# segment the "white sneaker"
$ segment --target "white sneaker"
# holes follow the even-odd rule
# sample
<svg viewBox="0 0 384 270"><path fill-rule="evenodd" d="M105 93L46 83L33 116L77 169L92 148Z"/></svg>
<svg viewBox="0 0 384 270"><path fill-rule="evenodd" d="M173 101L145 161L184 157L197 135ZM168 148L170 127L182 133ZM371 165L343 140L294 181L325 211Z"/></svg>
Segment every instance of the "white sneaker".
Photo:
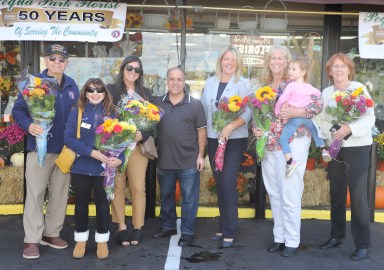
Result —
<svg viewBox="0 0 384 270"><path fill-rule="evenodd" d="M322 157L323 161L328 162L332 161L332 159L331 155L330 155L328 150L324 149L322 151Z"/></svg>
<svg viewBox="0 0 384 270"><path fill-rule="evenodd" d="M298 165L299 164L294 161L291 161L293 162L289 165L286 165L286 173L285 177L287 178L291 176L297 167Z"/></svg>

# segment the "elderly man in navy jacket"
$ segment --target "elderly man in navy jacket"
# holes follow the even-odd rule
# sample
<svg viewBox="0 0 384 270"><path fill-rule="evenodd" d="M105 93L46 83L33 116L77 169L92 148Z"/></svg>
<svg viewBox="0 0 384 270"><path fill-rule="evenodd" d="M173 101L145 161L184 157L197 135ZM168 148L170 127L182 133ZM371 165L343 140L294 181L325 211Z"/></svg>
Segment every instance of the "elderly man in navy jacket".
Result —
<svg viewBox="0 0 384 270"><path fill-rule="evenodd" d="M55 115L52 123L53 125L49 132L47 144L47 153L45 163L42 169L38 164L38 156L36 149L35 136L43 133L43 128L33 122L26 103L21 94L18 97L13 109L12 114L17 124L28 133L27 144L27 149L28 153L27 157L25 177L26 177L26 198L23 218L23 222L25 234L24 242L23 255L24 259L35 259L40 257L38 244L45 245L58 249L63 249L68 247L68 243L64 240L60 238L60 232L63 226L65 217L70 178L70 174L63 174L55 164L55 160L61 151L64 144L64 129L67 117L73 105L77 102L79 95L79 90L77 85L73 79L63 73L66 68L68 63L68 54L67 50L64 46L57 44L46 46L44 61L47 68L41 73L35 76L42 78L55 78L59 85L58 93L55 102ZM49 200L45 217L44 218L43 209L44 197L47 186L49 191Z"/></svg>

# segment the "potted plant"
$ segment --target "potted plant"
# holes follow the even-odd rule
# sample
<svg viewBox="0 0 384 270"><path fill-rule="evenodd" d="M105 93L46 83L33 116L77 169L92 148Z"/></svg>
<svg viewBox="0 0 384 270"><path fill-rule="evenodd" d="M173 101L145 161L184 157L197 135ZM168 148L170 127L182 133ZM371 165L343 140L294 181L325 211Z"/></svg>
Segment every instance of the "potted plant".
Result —
<svg viewBox="0 0 384 270"><path fill-rule="evenodd" d="M306 166L306 170L313 170L315 167L316 162L321 156L321 152L320 148L316 147L316 146L312 140L309 150L308 155L307 165Z"/></svg>
<svg viewBox="0 0 384 270"><path fill-rule="evenodd" d="M374 140L377 144L376 154L377 160L377 170L382 171L384 171L384 133L382 133L374 137Z"/></svg>

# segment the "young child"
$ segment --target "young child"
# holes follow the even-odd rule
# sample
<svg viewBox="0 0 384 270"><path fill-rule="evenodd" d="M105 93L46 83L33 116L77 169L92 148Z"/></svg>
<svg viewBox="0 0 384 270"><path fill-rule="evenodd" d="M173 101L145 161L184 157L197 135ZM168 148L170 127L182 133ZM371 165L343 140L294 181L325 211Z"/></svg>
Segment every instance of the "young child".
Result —
<svg viewBox="0 0 384 270"><path fill-rule="evenodd" d="M304 107L311 102L311 95L320 96L321 92L309 83L309 74L311 66L311 59L304 57L299 57L294 59L289 63L288 72L289 79L292 80L285 89L284 93L279 98L275 107L275 113L278 117L283 104L287 103L292 106L299 107ZM309 129L317 147L322 148L322 156L324 161L327 162L331 161L331 157L329 153L325 148L325 143L323 139L319 137L317 129L311 119L300 117L296 117L294 118L290 118L285 125L279 141L287 162L286 169L286 177L289 177L294 172L298 165L293 159L289 145L289 140L294 134L298 127L303 126L303 125Z"/></svg>

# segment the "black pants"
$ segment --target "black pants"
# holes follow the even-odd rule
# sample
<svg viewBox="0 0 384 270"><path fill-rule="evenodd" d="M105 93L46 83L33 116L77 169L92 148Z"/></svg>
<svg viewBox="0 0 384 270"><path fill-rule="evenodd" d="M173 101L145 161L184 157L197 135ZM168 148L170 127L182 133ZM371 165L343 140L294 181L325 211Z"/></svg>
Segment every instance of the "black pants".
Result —
<svg viewBox="0 0 384 270"><path fill-rule="evenodd" d="M214 170L214 159L218 144L217 139L208 138L208 153L214 176L216 181L217 189L218 203L220 215L220 225L219 232L222 233L225 238L235 238L237 234L238 224L238 201L237 182L237 178L242 158L247 147L247 138L233 139L228 140L225 151L223 172Z"/></svg>
<svg viewBox="0 0 384 270"><path fill-rule="evenodd" d="M75 223L76 233L84 232L88 230L88 209L89 203L91 199L91 194L93 190L93 198L96 205L96 212L97 232L101 234L109 232L110 218L110 210L109 203L106 197L106 194L103 187L103 176L90 176L79 174L71 174L73 184L76 198L75 209Z"/></svg>
<svg viewBox="0 0 384 270"><path fill-rule="evenodd" d="M371 146L364 146L360 147L342 147L336 161L332 160L329 165L330 190L331 194L331 223L332 225L331 238L345 239L346 235L346 207L347 185L348 184L350 193L351 203L351 231L355 244L356 248L367 248L371 245L369 221L369 211L367 193L368 172L370 159L370 152Z"/></svg>

